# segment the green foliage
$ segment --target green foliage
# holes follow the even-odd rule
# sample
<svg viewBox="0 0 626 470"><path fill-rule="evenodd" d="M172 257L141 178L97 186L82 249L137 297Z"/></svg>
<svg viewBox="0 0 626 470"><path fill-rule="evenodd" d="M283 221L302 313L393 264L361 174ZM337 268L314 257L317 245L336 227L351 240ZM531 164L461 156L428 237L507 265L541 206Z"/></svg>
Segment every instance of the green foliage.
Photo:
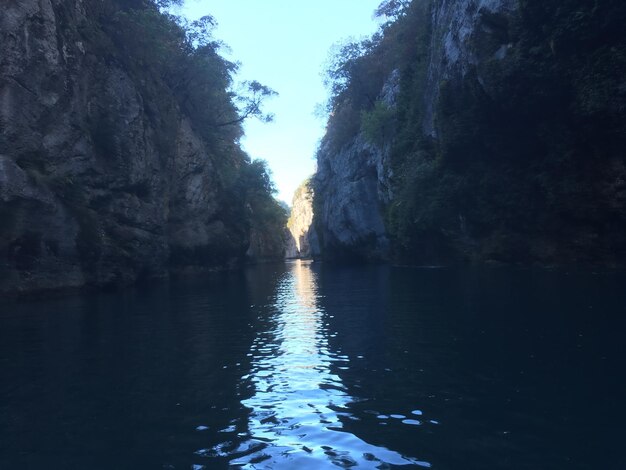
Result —
<svg viewBox="0 0 626 470"><path fill-rule="evenodd" d="M599 190L607 184L601 161L622 160L626 127L623 117L626 106L624 87L626 34L618 27L626 18L626 6L616 2L569 1L521 2L519 16L510 19L484 13L482 20L491 32L488 36L476 34L474 46L476 53L485 58L461 80L441 82L436 112L437 141L431 151L408 159L403 156L405 176L398 181L398 197L407 207L391 209L392 231L405 255L424 256L423 240L436 239L442 252L455 253L454 257L476 257L511 262L542 256L534 247L546 240L560 248L550 254L577 251L563 235L563 227L593 233L597 241L606 233L602 220L618 220L616 211L602 202L607 197ZM436 161L437 171L426 177L423 171L416 175L410 170L420 168L428 161ZM511 44L504 59L491 58L502 43ZM587 247L583 250L595 250L608 239ZM396 152L407 151L398 146Z"/></svg>
<svg viewBox="0 0 626 470"><path fill-rule="evenodd" d="M404 76L416 57L425 62L427 58L425 38L429 37L430 0L401 1L391 0L382 3L375 15L387 17L394 20L381 25L380 30L370 38L357 42L351 41L333 48L325 68L325 83L331 94L326 109L329 114L327 133L324 141L331 149L338 150L361 130L361 121L366 122L370 140L379 141L380 137L375 125L383 125L386 121L393 120L390 112L386 114L379 103L379 95L385 82L395 69L402 70Z"/></svg>
<svg viewBox="0 0 626 470"><path fill-rule="evenodd" d="M409 7L411 3L411 0L384 0L377 8L374 14L376 18L377 17L384 17L396 20L400 17L406 14Z"/></svg>
<svg viewBox="0 0 626 470"><path fill-rule="evenodd" d="M323 142L327 147L327 151L336 152L340 151L343 146L351 142L360 129L360 111L351 105L345 104L335 111L329 118Z"/></svg>
<svg viewBox="0 0 626 470"><path fill-rule="evenodd" d="M211 253L220 247L207 247L207 252L174 253L172 258L193 264L196 256L208 262L221 262L238 255L251 231L282 234L286 218L284 211L273 198L275 191L266 161L252 160L240 149L239 141L243 134L242 123L250 117L269 123L274 116L264 110L265 101L277 94L272 89L255 80L234 84L233 76L239 66L222 57L223 43L213 36L217 22L210 14L192 22L174 15L167 8L181 4L181 0L87 0L88 14L93 19L82 33L94 56L124 70L138 86L144 108L144 115L153 127L157 150L165 162L177 153L177 137L181 119L186 119L203 142L209 166L215 170L216 192L220 198L220 211L215 218L224 224L222 254ZM89 128L93 142L102 156L124 156L116 146L116 136L122 125L107 106L91 112Z"/></svg>
<svg viewBox="0 0 626 470"><path fill-rule="evenodd" d="M489 109L489 100L475 78L468 75L468 79L459 84L446 81L441 82L439 89L439 99L436 117L436 124L439 134L438 149L438 156L441 161L449 166L460 168L472 163L474 159L486 157L487 151L484 145L484 135L486 122L485 115Z"/></svg>
<svg viewBox="0 0 626 470"><path fill-rule="evenodd" d="M381 101L377 101L374 106L370 111L363 111L361 117L361 128L364 134L369 141L374 144L382 147L386 141L390 138L395 127L395 110L391 107Z"/></svg>
<svg viewBox="0 0 626 470"><path fill-rule="evenodd" d="M246 119L250 117L255 117L265 123L273 122L274 116L272 113L265 113L262 109L263 100L279 95L277 92L255 80L243 82L242 87L245 91L235 96L235 100L240 103L239 110L239 115L235 120L218 122L215 124L220 127L241 123Z"/></svg>
<svg viewBox="0 0 626 470"><path fill-rule="evenodd" d="M251 162L244 165L240 172L240 180L239 178L240 189L246 192L250 195L264 196L274 194L277 192L271 177L271 173L267 161L262 159L256 159Z"/></svg>
<svg viewBox="0 0 626 470"><path fill-rule="evenodd" d="M389 0L382 3L376 14L390 19L371 40L349 44L337 51L326 74L332 94L326 144L350 142L359 131L378 144L385 138L389 121L393 130L391 158L393 201L387 209L388 230L397 256L406 261L458 259L491 259L510 262L532 259L545 263L586 251L588 255L611 260L611 253L626 253L626 213L622 186L626 164L623 150L626 144L626 3L618 0L595 1L575 0L520 1L518 13L507 15L483 11L478 13L481 24L469 40L478 61L462 76L450 76L439 84L437 99L425 97L428 69L433 51L430 4L427 0L408 2ZM393 68L401 71L400 91L394 113L376 100L383 81ZM435 137L424 134L425 101L434 101Z"/></svg>
<svg viewBox="0 0 626 470"><path fill-rule="evenodd" d="M155 3L159 8L164 9L169 8L173 6L179 6L183 4L185 0L155 0Z"/></svg>
<svg viewBox="0 0 626 470"><path fill-rule="evenodd" d="M232 186L228 188L228 199L244 201L239 214L239 220L247 225L247 230L251 227L265 231L281 234L287 220L286 211L274 197L276 189L271 177L271 173L266 160L256 159L252 161L245 161L239 170L238 175Z"/></svg>
<svg viewBox="0 0 626 470"><path fill-rule="evenodd" d="M343 101L350 101L358 106L363 102L373 104L377 94L376 83L372 83L367 77L371 71L377 68L368 67L365 59L368 53L373 50L374 43L369 40L359 42L348 42L342 45L335 45L327 64L325 74L325 84L331 92L331 98L329 102L329 110L334 110Z"/></svg>
<svg viewBox="0 0 626 470"><path fill-rule="evenodd" d="M272 196L276 191L267 162L259 158L243 166L237 185L245 199L250 233L256 234L264 241L260 248L261 252L256 255L261 257L265 256L276 257L282 256L284 244L284 232L287 222L287 212L281 203Z"/></svg>
<svg viewBox="0 0 626 470"><path fill-rule="evenodd" d="M114 8L112 0L108 0L107 7L97 10L101 16L107 37L112 38L115 49L126 51L116 57L123 61L127 69L134 70L137 75L161 79L176 97L181 110L191 118L197 130L209 141L238 139L242 133L240 124L247 118L256 117L265 122L271 121L272 115L263 111L263 102L277 93L257 81L247 81L234 88L232 76L238 65L223 58L219 51L225 45L213 36L216 21L210 14L191 22L167 12L165 8L176 2L168 1L158 1L154 3L148 1L122 2L122 7Z"/></svg>

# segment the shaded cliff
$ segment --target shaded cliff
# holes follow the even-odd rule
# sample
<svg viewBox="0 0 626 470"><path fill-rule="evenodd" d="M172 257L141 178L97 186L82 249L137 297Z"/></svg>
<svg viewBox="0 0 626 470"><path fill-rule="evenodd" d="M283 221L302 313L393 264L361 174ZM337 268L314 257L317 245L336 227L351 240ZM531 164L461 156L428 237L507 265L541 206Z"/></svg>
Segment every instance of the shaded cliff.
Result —
<svg viewBox="0 0 626 470"><path fill-rule="evenodd" d="M348 135L347 141L341 142L345 135L336 135L334 127L336 120L330 119L329 129L318 150L317 157L318 168L313 182L316 194L315 203L315 224L325 256L335 259L386 259L389 255L389 243L384 220L384 206L391 200L389 155L391 147L390 143L391 135L385 135L378 139L374 138L361 126L354 130L355 136ZM394 108L399 87L397 71L393 71L384 84L377 101L390 109ZM354 115L344 118L354 120Z"/></svg>
<svg viewBox="0 0 626 470"><path fill-rule="evenodd" d="M380 243L372 242L372 234L390 239L390 257L400 262L427 264L461 261L495 261L511 263L623 265L626 261L626 85L626 34L621 26L626 19L626 6L617 1L591 3L580 0L533 2L503 0L415 0L411 2L383 2L379 10L388 20L377 35L366 41L345 46L328 71L334 90L327 132L318 154L317 195L324 191L315 214L326 254L351 253L363 258L380 257ZM383 99L384 89L397 69L399 84L395 105ZM363 194L352 198L344 187L360 183ZM342 227L342 243L337 244L334 227ZM362 226L353 220L369 218ZM364 151L364 145L378 150Z"/></svg>
<svg viewBox="0 0 626 470"><path fill-rule="evenodd" d="M228 90L233 66L219 56L217 43L208 42L210 32L197 24L187 30L171 17L160 13L152 2L25 0L5 2L0 13L0 256L0 292L127 283L144 278L161 277L173 270L195 270L231 265L244 259L252 233L267 232L268 223L281 227L284 218L270 194L272 188L264 166L254 165L237 145L241 132L237 111ZM276 209L261 227L253 213Z"/></svg>

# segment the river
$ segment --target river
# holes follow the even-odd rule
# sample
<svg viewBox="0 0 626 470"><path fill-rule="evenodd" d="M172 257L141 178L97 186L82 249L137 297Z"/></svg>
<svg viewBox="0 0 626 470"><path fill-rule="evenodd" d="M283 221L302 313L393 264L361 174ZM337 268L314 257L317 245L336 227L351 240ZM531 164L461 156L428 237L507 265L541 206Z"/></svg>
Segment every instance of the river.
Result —
<svg viewBox="0 0 626 470"><path fill-rule="evenodd" d="M381 266L337 267L303 260L186 280L179 280L108 293L85 293L57 299L0 302L0 469L264 469L386 468L481 469L626 469L626 454L622 447L626 438L626 274L502 268L408 268Z"/></svg>

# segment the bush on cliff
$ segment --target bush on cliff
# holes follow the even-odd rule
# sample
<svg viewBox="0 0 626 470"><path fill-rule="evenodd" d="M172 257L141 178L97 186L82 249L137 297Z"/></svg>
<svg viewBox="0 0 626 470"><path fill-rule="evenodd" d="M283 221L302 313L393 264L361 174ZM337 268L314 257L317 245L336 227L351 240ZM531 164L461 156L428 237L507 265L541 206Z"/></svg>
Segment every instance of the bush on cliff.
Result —
<svg viewBox="0 0 626 470"><path fill-rule="evenodd" d="M391 158L393 202L386 207L389 232L396 258L414 262L460 259L488 259L525 263L598 262L603 263L626 262L626 186L622 183L626 173L626 80L626 4L617 0L590 2L582 0L521 1L517 12L507 16L484 10L478 13L482 29L472 36L472 49L481 60L460 76L451 76L438 84L438 99L424 96L431 58L438 61L441 45L433 44L431 8L438 6L430 0L406 2L385 1L378 10L395 12L372 39L339 51L328 78L334 82L326 143L348 144L360 131L374 139L384 128L383 109L375 103L383 80L396 68L402 75L395 116ZM427 100L434 102L434 134L425 133L424 118ZM364 116L357 127L353 116ZM374 100L356 98L374 96Z"/></svg>

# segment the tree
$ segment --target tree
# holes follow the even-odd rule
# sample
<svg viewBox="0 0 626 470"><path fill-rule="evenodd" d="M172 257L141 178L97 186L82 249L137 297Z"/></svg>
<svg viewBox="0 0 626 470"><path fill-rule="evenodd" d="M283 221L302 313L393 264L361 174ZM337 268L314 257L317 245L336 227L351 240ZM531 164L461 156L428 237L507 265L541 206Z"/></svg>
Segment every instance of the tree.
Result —
<svg viewBox="0 0 626 470"><path fill-rule="evenodd" d="M271 178L271 171L267 161L262 159L257 159L245 164L242 168L240 176L242 189L250 194L270 195L276 193L276 189Z"/></svg>
<svg viewBox="0 0 626 470"><path fill-rule="evenodd" d="M381 36L375 33L372 38L361 41L350 41L342 45L335 45L331 50L324 76L324 85L330 89L330 99L327 106L330 113L341 103L349 100L356 108L373 106L380 88L379 80L371 75L377 75L378 68L372 59L372 52L380 40Z"/></svg>
<svg viewBox="0 0 626 470"><path fill-rule="evenodd" d="M184 20L178 19L183 24L186 31L187 39L190 48L195 49L209 46L215 49L218 49L225 46L223 42L214 39L213 32L218 23L212 15L206 15L196 20L188 23Z"/></svg>
<svg viewBox="0 0 626 470"><path fill-rule="evenodd" d="M272 122L274 118L273 113L266 113L262 110L262 106L265 99L277 96L277 92L255 80L251 81L246 81L242 83L241 87L243 91L237 94L233 94L234 100L241 105L238 107L239 115L236 119L216 123L217 128L241 123L246 119L250 117L255 117L265 123Z"/></svg>
<svg viewBox="0 0 626 470"><path fill-rule="evenodd" d="M362 112L361 121L361 128L365 136L371 143L382 147L391 136L395 125L395 110L381 101L377 101L371 110Z"/></svg>
<svg viewBox="0 0 626 470"><path fill-rule="evenodd" d="M160 9L164 9L169 8L173 6L179 6L183 4L185 0L154 0L154 2Z"/></svg>
<svg viewBox="0 0 626 470"><path fill-rule="evenodd" d="M384 0L378 7L375 11L374 16L377 18L385 17L390 19L394 21L405 14L406 14L407 10L411 3L411 0Z"/></svg>

